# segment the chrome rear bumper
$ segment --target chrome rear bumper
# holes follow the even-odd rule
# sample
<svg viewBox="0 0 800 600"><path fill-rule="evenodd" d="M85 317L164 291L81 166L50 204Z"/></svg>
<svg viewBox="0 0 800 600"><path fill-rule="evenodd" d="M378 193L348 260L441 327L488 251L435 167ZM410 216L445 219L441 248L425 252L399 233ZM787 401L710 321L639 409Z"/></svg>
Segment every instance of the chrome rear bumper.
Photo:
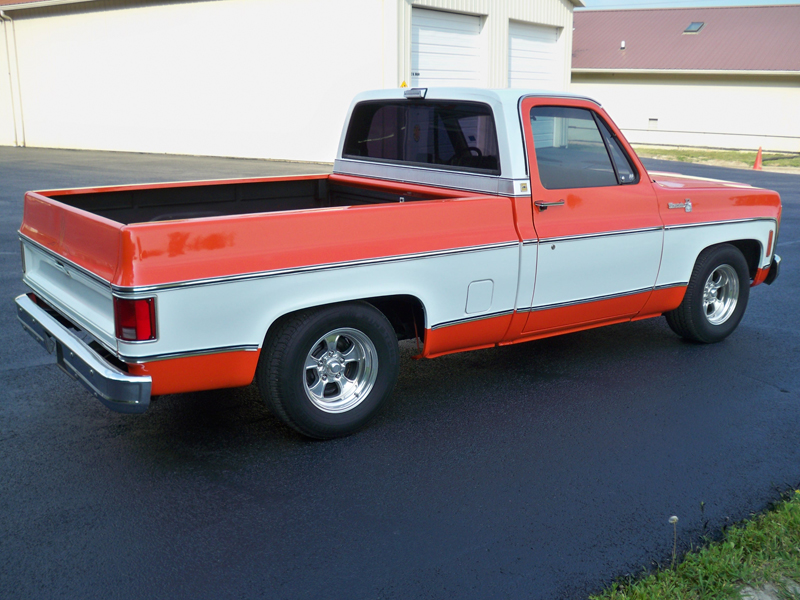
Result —
<svg viewBox="0 0 800 600"><path fill-rule="evenodd" d="M111 364L71 331L38 305L25 294L14 299L17 305L17 316L24 329L43 347L50 353L55 352L58 366L69 375L82 384L110 409L121 413L143 413L149 407L152 382L150 376L132 376Z"/></svg>

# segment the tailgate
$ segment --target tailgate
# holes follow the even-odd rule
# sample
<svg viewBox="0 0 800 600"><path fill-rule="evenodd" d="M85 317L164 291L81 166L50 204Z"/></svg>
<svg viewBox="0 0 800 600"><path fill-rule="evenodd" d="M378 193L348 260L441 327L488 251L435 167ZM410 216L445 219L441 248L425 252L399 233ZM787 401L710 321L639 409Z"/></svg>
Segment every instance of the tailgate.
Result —
<svg viewBox="0 0 800 600"><path fill-rule="evenodd" d="M20 232L22 247L25 283L40 297L75 324L85 330L110 350L116 351L111 283L117 270L120 253L121 224L63 204L32 191L25 196L24 216Z"/></svg>

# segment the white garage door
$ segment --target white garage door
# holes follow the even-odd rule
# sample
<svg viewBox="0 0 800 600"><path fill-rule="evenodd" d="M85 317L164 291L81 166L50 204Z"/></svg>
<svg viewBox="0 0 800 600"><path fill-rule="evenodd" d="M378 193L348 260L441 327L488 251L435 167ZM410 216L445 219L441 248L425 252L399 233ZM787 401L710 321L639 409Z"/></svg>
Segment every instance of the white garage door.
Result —
<svg viewBox="0 0 800 600"><path fill-rule="evenodd" d="M551 90L563 90L565 78L563 71L563 53L558 42L560 30L558 28L511 22L509 26L509 87Z"/></svg>
<svg viewBox="0 0 800 600"><path fill-rule="evenodd" d="M481 17L437 11L412 8L411 80L412 87L451 86L485 86L480 36L481 26Z"/></svg>

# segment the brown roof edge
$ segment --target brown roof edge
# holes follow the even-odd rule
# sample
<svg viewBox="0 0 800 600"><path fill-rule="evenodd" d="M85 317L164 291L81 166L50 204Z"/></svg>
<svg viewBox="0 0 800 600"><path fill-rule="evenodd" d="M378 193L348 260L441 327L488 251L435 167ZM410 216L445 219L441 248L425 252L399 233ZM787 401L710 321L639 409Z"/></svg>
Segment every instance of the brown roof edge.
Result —
<svg viewBox="0 0 800 600"><path fill-rule="evenodd" d="M694 6L672 7L636 8L614 9L588 9L579 11L583 14L590 13L601 13L605 14L618 12L621 13L638 12L661 11L715 10L733 10L753 8L759 8L790 7L798 5L794 4L739 5L731 6Z"/></svg>
<svg viewBox="0 0 800 600"><path fill-rule="evenodd" d="M756 76L793 77L795 78L800 77L800 70L769 70L747 69L675 69L665 68L657 69L639 68L579 68L572 68L571 72L577 74L630 74L677 75L715 75Z"/></svg>

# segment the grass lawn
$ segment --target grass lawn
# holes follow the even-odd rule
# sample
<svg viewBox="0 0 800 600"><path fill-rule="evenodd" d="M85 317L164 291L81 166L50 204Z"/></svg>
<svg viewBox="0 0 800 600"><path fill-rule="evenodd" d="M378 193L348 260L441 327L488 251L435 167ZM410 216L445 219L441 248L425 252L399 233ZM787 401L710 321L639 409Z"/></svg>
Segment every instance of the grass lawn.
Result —
<svg viewBox="0 0 800 600"><path fill-rule="evenodd" d="M746 585L756 588L760 585L771 583L784 592L787 598L797 598L781 587L788 580L800 583L800 489L771 511L755 517L747 523L727 529L722 540L690 552L674 567L661 570L641 578L615 582L608 590L596 596L592 596L592 600L641 600L672 599L701 600L738 598L740 589Z"/></svg>
<svg viewBox="0 0 800 600"><path fill-rule="evenodd" d="M634 148L637 154L641 157L699 163L717 164L721 166L736 166L752 168L756 158L757 151L744 151L705 149L696 148L639 146L635 145ZM789 167L800 167L800 154L780 154L763 152L762 161L764 167L780 166Z"/></svg>

